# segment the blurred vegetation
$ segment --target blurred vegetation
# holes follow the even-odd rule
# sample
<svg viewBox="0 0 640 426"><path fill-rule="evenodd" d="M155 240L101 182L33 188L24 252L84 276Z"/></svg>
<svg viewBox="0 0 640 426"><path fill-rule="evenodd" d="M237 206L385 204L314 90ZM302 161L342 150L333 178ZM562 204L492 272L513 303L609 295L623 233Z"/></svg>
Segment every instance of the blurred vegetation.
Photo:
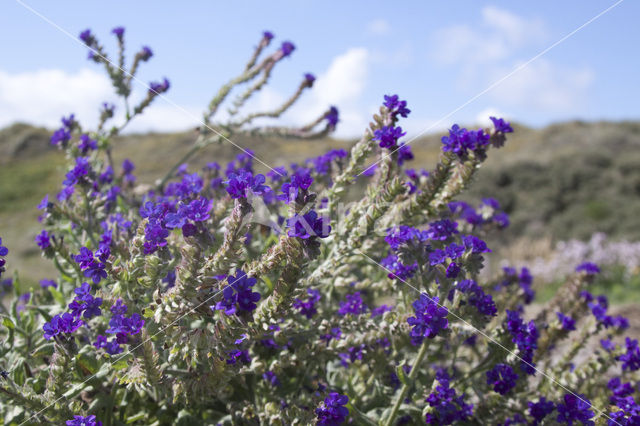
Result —
<svg viewBox="0 0 640 426"><path fill-rule="evenodd" d="M550 238L554 241L572 238L588 239L594 232L604 232L614 238L640 240L640 154L640 122L580 122L576 121L551 125L542 129L533 129L518 125L504 148L491 151L487 162L465 196L468 201L474 202L489 196L496 197L511 217L511 227L502 233L498 240L490 241L491 246L503 248L521 237L533 239ZM32 283L53 274L53 268L42 259L33 239L40 230L36 206L46 193L55 196L66 171L64 156L49 145L50 130L22 124L16 124L0 131L0 236L11 251L8 258L8 267L20 270L24 280ZM117 138L114 142L114 155L117 165L126 157L135 162L138 182L151 184L191 147L196 135L195 131L167 134L135 134ZM274 139L233 139L237 145L254 150L258 158L272 166L285 166L336 148L349 149L353 142L330 139L310 141ZM430 169L436 162L440 149L441 134L432 134L411 142L416 158L409 167ZM206 148L190 165L189 170L195 171L211 160L223 164L242 151L228 143ZM264 173L267 169L256 161L256 169Z"/></svg>
<svg viewBox="0 0 640 426"><path fill-rule="evenodd" d="M611 304L626 304L634 302L637 303L640 299L640 274L627 271L624 266L618 265L602 268L600 273L588 289L592 294L597 295L603 294L607 296ZM564 281L558 281L551 283L545 283L536 287L536 302L541 303L549 301L555 294Z"/></svg>

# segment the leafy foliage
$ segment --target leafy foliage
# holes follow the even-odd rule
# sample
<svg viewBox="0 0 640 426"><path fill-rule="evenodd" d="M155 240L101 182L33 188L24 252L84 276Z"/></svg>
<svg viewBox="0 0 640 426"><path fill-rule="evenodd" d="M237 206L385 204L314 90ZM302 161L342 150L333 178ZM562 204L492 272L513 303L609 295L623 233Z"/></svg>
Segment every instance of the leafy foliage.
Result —
<svg viewBox="0 0 640 426"><path fill-rule="evenodd" d="M483 281L479 276L490 248L483 239L510 223L496 199L486 198L477 207L457 200L489 153L505 144L511 125L493 117L493 129L468 130L454 124L445 138L437 166L430 172L406 168L413 155L398 122L411 112L397 95L388 95L361 139L349 150L334 150L301 163L271 169L267 176L255 172L253 163L262 161L246 148L225 166L211 161L200 171L190 170L187 162L207 146L221 145L249 135L312 139L329 135L340 121L336 107L330 107L315 120L300 127L256 124L258 119L276 119L313 85L314 77L306 73L290 98L276 110L242 114L247 100L265 86L277 64L295 50L289 41L265 55L275 36L266 31L243 71L220 89L209 104L192 148L154 184L140 182L131 161L114 162L118 132L171 87L167 79L151 84L139 104L131 107L132 81L138 67L153 56L149 47L137 52L128 71L124 69L124 28L115 28L120 51L114 64L90 30L80 35L90 50L89 59L104 67L125 107L119 122L113 105L102 105L99 128L88 132L70 114L50 140L65 153L68 167L61 192L40 202L42 231L36 240L44 255L56 268L57 276L32 293L23 293L18 278L4 290L14 293L11 306L3 310L0 391L4 424L308 424L487 423L546 422L635 424L639 414L629 382L640 368L638 341L626 338L622 345L610 340L629 326L625 318L608 314L608 300L584 290L598 272L594 264L579 265L541 312L527 320L525 306L533 300L532 277L527 269L505 268L501 275ZM217 113L234 89L240 90L224 123L215 122ZM607 333L601 348L585 356L581 352L587 339ZM365 188L358 198L345 204L352 188Z"/></svg>

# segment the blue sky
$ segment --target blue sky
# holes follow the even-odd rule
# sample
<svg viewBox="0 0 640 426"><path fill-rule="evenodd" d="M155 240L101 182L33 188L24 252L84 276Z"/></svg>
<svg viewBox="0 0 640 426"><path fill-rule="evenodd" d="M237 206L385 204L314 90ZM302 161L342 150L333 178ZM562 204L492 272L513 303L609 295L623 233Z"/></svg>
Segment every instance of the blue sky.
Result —
<svg viewBox="0 0 640 426"><path fill-rule="evenodd" d="M479 93L611 5L616 1L515 2L511 1L401 2L344 1L196 2L119 1L101 2L21 0L74 36L87 27L114 53L115 39L109 32L114 26L124 25L129 54L148 43L156 55L138 74L146 82L168 76L173 86L166 96L188 112L159 99L131 130L175 130L197 125L199 115L218 87L241 70L263 30L275 32L274 49L284 40L295 42L296 52L278 65L271 85L247 106L254 110L275 106L293 91L306 71L319 76L313 91L308 92L297 109L284 116L285 123L303 122L334 103L343 113L339 136L359 135L385 94L397 93L408 101L413 114L401 124L412 134L445 128L456 122L467 124L484 121L489 114L502 114L512 120L534 126L571 119L598 120L639 119L640 57L636 54L640 38L640 2L626 0L465 107L455 110ZM86 59L86 49L14 0L6 0L0 14L0 127L17 120L53 126L61 116L74 111L83 123L92 124L97 119L97 106L104 100L115 100L99 67Z"/></svg>

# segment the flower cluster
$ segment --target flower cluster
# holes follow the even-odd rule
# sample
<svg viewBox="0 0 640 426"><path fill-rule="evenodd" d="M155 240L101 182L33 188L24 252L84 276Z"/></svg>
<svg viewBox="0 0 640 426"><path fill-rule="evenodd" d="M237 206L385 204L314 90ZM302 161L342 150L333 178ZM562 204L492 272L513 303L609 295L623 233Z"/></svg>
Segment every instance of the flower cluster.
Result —
<svg viewBox="0 0 640 426"><path fill-rule="evenodd" d="M467 421L473 414L473 405L465 401L466 395L458 395L455 389L451 387L451 378L445 370L439 369L436 375L437 384L434 391L430 393L426 400L430 407L426 415L426 423L437 425L441 424L446 425Z"/></svg>
<svg viewBox="0 0 640 426"><path fill-rule="evenodd" d="M348 403L349 399L346 395L342 395L336 392L331 392L325 399L321 406L315 410L318 424L323 425L338 425L344 422L349 414L349 410L344 406Z"/></svg>
<svg viewBox="0 0 640 426"><path fill-rule="evenodd" d="M299 310L300 314L304 315L308 319L310 319L317 313L317 309L315 305L321 298L320 291L313 289L307 289L308 296L305 302L297 297L292 305L294 308Z"/></svg>
<svg viewBox="0 0 640 426"><path fill-rule="evenodd" d="M231 276L227 277L228 284L223 291L223 299L218 302L215 306L215 310L222 310L226 315L230 315L234 314L238 315L244 311L250 312L256 309L256 303L261 297L260 293L252 291L252 287L256 284L257 279L252 277L248 277L244 271L237 271L236 276Z"/></svg>
<svg viewBox="0 0 640 426"><path fill-rule="evenodd" d="M83 272L85 277L92 279L95 284L99 283L102 279L107 278L107 274L105 270L105 265L104 263L110 255L110 248L106 245L102 245L96 252L94 258L94 253L86 247L82 247L79 254L75 256L74 260L78 263Z"/></svg>
<svg viewBox="0 0 640 426"><path fill-rule="evenodd" d="M1 315L0 414L8 423L89 424L128 422L151 424L182 423L349 424L492 424L591 423L600 410L615 424L637 424L640 413L633 376L640 368L640 346L636 339L619 337L630 322L608 313L608 299L586 292L600 268L584 261L604 258L578 249L567 271L572 273L549 304L541 301L534 320L524 321L525 305L534 302L533 277L538 270L527 267L486 268L492 252L485 241L510 224L496 198L484 197L478 205L458 200L491 150L502 145L513 128L501 118L491 117L493 129L466 130L455 125L443 139L442 153L434 170L407 169L405 162L414 157L397 122L411 113L405 100L389 94L362 138L347 149L335 149L258 175L255 152L245 149L225 162L213 162L202 149L232 140L268 145L273 138L325 138L339 123L337 108L332 106L301 127L272 124L314 86L315 76L307 72L292 94L278 109L247 112L245 107L266 84L282 59L290 56L296 47L288 41L272 46L273 32L262 32L245 66L214 94L203 115L205 123L193 135L193 147L152 184L146 183L130 159L114 164L115 137L170 85L165 78L137 97L131 84L138 67L154 55L146 46L125 61L125 29L115 28L118 67L90 30L80 34L95 63L104 67L126 111L115 116L113 105L102 104L97 129L85 129L70 115L51 140L65 151L69 164L60 195L39 203L41 230L35 241L59 272L27 291L19 280L0 280L0 294L15 297ZM537 372L535 363L546 370L544 384L528 376ZM380 162L359 178L358 172L375 156ZM0 272L8 251L0 242ZM598 339L603 349L581 350ZM190 160L198 154L203 167L196 170ZM224 106L229 106L224 122L216 113ZM560 374L563 387L547 379ZM571 300L578 293L586 302Z"/></svg>
<svg viewBox="0 0 640 426"><path fill-rule="evenodd" d="M447 329L448 325L447 314L448 316L448 309L440 304L437 296L431 297L423 293L418 300L414 301L412 305L414 310L415 316L407 318L407 322L412 328L410 333L412 344L419 345L423 342L424 338L432 339L437 336L441 330Z"/></svg>
<svg viewBox="0 0 640 426"><path fill-rule="evenodd" d="M235 199L246 198L252 195L261 195L270 191L269 187L265 185L265 176L261 174L255 175L248 171L241 171L237 174L233 173L229 174L229 179L225 183L227 186L226 190L231 197Z"/></svg>
<svg viewBox="0 0 640 426"><path fill-rule="evenodd" d="M302 215L297 214L287 220L287 224L289 228L288 235L291 237L295 237L303 239L307 239L316 237L321 238L328 238L331 228L326 217L319 216L314 210L312 210Z"/></svg>
<svg viewBox="0 0 640 426"><path fill-rule="evenodd" d="M84 283L73 291L76 296L68 306L69 311L62 314L56 315L48 322L43 325L44 338L48 340L56 336L63 334L70 334L76 331L77 329L86 324L84 320L89 320L94 317L102 315L101 307L103 300L99 297L94 297L91 293L91 287L88 283Z"/></svg>
<svg viewBox="0 0 640 426"><path fill-rule="evenodd" d="M536 371L533 359L534 353L537 348L539 333L534 321L532 320L527 323L524 322L517 311L506 310L506 328L512 336L512 340L516 345L519 350L519 356L521 360L520 369L524 372L530 375L534 375Z"/></svg>
<svg viewBox="0 0 640 426"><path fill-rule="evenodd" d="M494 368L486 372L487 382L488 385L492 386L494 391L502 395L506 394L516 386L518 376L514 371L512 367L506 364L499 363L494 366Z"/></svg>
<svg viewBox="0 0 640 426"><path fill-rule="evenodd" d="M2 246L2 240L0 237L0 278L5 271L6 260L2 257L6 257L9 252L8 248L4 246Z"/></svg>
<svg viewBox="0 0 640 426"><path fill-rule="evenodd" d="M135 313L128 317L125 315L128 309L121 299L118 299L114 305L110 309L112 315L109 321L109 326L104 333L116 335L109 341L105 335L98 335L94 344L95 348L104 348L107 353L114 355L122 352L121 344L125 344L129 342L129 337L140 333L145 322L139 314Z"/></svg>

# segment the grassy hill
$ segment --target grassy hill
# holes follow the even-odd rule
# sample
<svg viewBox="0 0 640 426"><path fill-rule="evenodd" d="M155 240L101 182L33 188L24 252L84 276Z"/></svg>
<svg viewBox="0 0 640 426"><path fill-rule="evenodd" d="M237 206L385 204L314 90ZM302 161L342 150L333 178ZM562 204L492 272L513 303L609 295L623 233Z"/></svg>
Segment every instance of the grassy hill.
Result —
<svg viewBox="0 0 640 426"><path fill-rule="evenodd" d="M602 231L619 238L640 239L640 156L640 122L567 122L536 129L515 125L516 132L502 150L493 150L476 181L464 198L473 202L489 195L497 198L511 215L513 226L500 237L500 243L507 244L518 236L535 238L549 236L555 239L588 238L593 232ZM0 236L11 251L8 260L8 266L17 268L28 281L35 281L54 273L49 264L41 259L33 238L41 229L37 221L38 212L35 207L45 194L56 194L64 175L65 155L49 146L50 131L23 124L16 124L0 131ZM134 161L139 182L152 182L189 149L196 136L195 131L170 134L139 134L120 137L115 142L114 156L118 164L126 157ZM263 139L236 139L238 145L254 150L257 156L269 165L285 165L321 154L332 148L349 148L353 142L329 139L310 141ZM429 169L435 164L440 148L440 134L433 134L412 142L415 158L412 167ZM193 170L210 161L224 163L240 152L237 147L224 143L204 150L191 165Z"/></svg>

